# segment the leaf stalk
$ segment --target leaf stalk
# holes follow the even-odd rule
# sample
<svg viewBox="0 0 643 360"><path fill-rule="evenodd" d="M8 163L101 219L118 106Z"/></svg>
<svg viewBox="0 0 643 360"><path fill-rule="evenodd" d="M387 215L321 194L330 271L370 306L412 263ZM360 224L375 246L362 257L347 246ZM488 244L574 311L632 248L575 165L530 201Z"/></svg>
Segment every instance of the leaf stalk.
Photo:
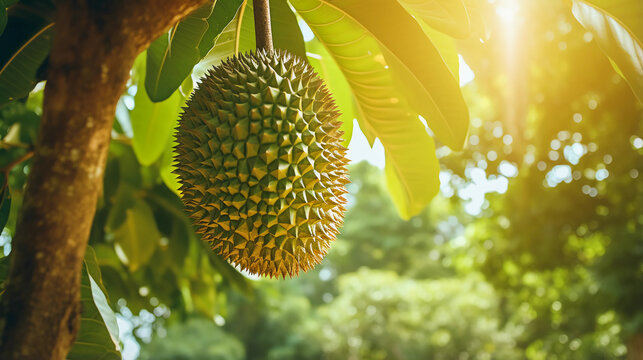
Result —
<svg viewBox="0 0 643 360"><path fill-rule="evenodd" d="M254 16L255 28L256 44L257 50L264 50L269 52L274 50L272 37L270 13L270 9L269 0L253 0Z"/></svg>

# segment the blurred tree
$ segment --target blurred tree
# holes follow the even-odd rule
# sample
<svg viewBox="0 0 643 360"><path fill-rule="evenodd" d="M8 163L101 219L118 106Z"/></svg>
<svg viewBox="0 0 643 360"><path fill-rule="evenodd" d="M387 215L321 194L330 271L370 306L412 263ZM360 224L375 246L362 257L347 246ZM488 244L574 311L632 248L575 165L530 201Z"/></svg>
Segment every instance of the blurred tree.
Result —
<svg viewBox="0 0 643 360"><path fill-rule="evenodd" d="M244 349L241 342L223 331L211 321L201 318L191 318L182 323L178 323L168 327L166 336L157 336L147 345L143 348L140 354L140 359L161 360L240 360L245 359Z"/></svg>
<svg viewBox="0 0 643 360"><path fill-rule="evenodd" d="M476 75L476 84L483 93L502 93L522 100L508 105L501 97L488 96L484 117L499 119L474 126L469 148L463 157L448 157L441 160L453 175L451 185L461 194L464 186L458 186L459 179L471 179L476 172L489 179L502 175L511 177L506 195L490 198L481 216L467 231L473 247L461 252L462 258L470 258L474 252L483 253L485 260L480 267L504 298L506 321L513 321L522 317L527 330L519 340L530 358L544 358L556 354L562 358L612 358L625 354L625 342L631 347L630 356L635 359L642 355L636 351L643 328L640 300L643 296L643 274L640 265L643 261L643 187L638 175L643 169L642 146L636 144L643 128L643 109L628 86L600 53L596 38L577 24L563 5L552 6L536 3L523 3L514 26L519 29L512 43L502 36L493 37L482 47L469 42L463 48ZM518 50L522 55L523 78L516 78L488 59ZM520 129L513 128L510 122L516 112L527 120ZM502 34L508 24L500 22L492 31ZM528 46L518 44L517 36L531 40ZM472 113L478 112L479 105L472 105ZM517 93L506 93L517 88Z"/></svg>
<svg viewBox="0 0 643 360"><path fill-rule="evenodd" d="M402 277L393 272L362 269L356 273L344 275L339 278L339 296L318 310L315 327L309 327L308 336L314 338L323 348L326 358L333 359L425 359L486 358L519 359L521 354L514 347L513 334L504 332L498 322L497 298L492 287L480 277L473 276L466 278L445 278L437 280L420 281Z"/></svg>

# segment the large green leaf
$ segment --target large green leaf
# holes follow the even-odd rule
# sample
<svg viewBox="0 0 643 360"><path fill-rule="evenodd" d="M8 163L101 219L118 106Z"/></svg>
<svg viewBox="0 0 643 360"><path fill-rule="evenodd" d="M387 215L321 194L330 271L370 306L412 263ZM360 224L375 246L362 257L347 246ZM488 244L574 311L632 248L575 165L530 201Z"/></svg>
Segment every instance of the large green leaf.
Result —
<svg viewBox="0 0 643 360"><path fill-rule="evenodd" d="M14 5L11 9L6 27L0 38L0 105L12 100L26 97L38 81L37 73L49 53L53 39L54 27L51 17L53 12L47 4L39 4L38 6Z"/></svg>
<svg viewBox="0 0 643 360"><path fill-rule="evenodd" d="M152 102L147 94L142 82L140 80L137 92L134 98L135 106L131 113L131 119L133 134L132 145L137 158L141 164L147 166L155 162L161 155L165 149L172 133L177 124L182 97L177 89L169 98L161 102ZM142 68L144 68L143 55L140 56L135 67L136 72L143 73Z"/></svg>
<svg viewBox="0 0 643 360"><path fill-rule="evenodd" d="M468 110L460 91L459 85L447 67L439 52L419 25L408 12L396 2L389 0L353 0L340 3L336 8L357 22L380 43L386 62L401 86L398 87L407 100L426 120L438 139L450 147L457 150L463 147L468 130L469 118ZM328 0L321 1L330 4Z"/></svg>
<svg viewBox="0 0 643 360"><path fill-rule="evenodd" d="M352 136L353 124L353 120L358 117L354 98L350 87L346 79L332 57L319 41L317 38L308 43L309 52L308 57L309 62L314 68L317 73L323 78L326 85L332 94L336 104L340 110L341 114L339 118L342 122L341 129L344 133L343 138L344 140L343 145L348 146Z"/></svg>
<svg viewBox="0 0 643 360"><path fill-rule="evenodd" d="M345 12L323 1L315 0L292 0L292 4L335 60L350 85L356 101L360 126L371 142L378 136L386 150L387 159L386 168L393 182L388 185L400 190L394 198L402 216L407 217L414 215L428 203L438 190L438 170L433 141L422 124L394 85L392 74L385 66L384 57L377 42L363 26ZM442 64L449 77L454 81L446 66ZM431 74L433 70L429 67L425 71Z"/></svg>
<svg viewBox="0 0 643 360"><path fill-rule="evenodd" d="M456 46L456 42L452 37L431 28L424 24L420 24L426 35L429 37L441 56L444 62L447 66L455 80L459 83L459 61L458 52Z"/></svg>
<svg viewBox="0 0 643 360"><path fill-rule="evenodd" d="M471 32L469 16L462 0L398 0L401 4L414 13L415 16L423 21L428 25L437 30L458 38L465 38L469 36Z"/></svg>
<svg viewBox="0 0 643 360"><path fill-rule="evenodd" d="M200 46L201 42L208 42L204 37L209 27L208 19L213 11L213 3L208 3L192 13L152 43L147 50L147 58L145 84L145 88L151 100L155 102L163 101L172 95L178 88L186 77L190 75L193 67L201 58ZM218 35L209 33L209 35Z"/></svg>
<svg viewBox="0 0 643 360"><path fill-rule="evenodd" d="M113 235L119 257L129 268L133 272L138 269L150 259L157 247L161 236L159 232L151 209L144 201L137 198L132 199L132 206L125 211L125 218L122 224L114 230Z"/></svg>
<svg viewBox="0 0 643 360"><path fill-rule="evenodd" d="M643 102L643 22L643 3L639 0L593 0L589 1L573 0L572 11L578 21L595 36L600 47L618 68L619 71L631 87L639 101Z"/></svg>
<svg viewBox="0 0 643 360"><path fill-rule="evenodd" d="M118 338L119 331L115 314L111 308L102 281L100 270L95 253L92 248L88 247L86 253L82 270L81 291L82 312L80 329L72 348L67 357L71 360L78 359L121 359L120 352L120 346Z"/></svg>

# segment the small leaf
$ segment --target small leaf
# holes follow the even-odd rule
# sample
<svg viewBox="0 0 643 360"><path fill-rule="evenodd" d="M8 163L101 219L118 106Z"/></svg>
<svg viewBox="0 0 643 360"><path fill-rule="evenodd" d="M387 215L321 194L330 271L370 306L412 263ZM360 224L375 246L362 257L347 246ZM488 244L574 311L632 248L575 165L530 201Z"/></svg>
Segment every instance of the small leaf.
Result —
<svg viewBox="0 0 643 360"><path fill-rule="evenodd" d="M119 331L115 314L109 304L102 281L100 269L93 249L89 246L86 252L82 271L81 288L81 295L82 309L80 329L67 359L121 359L119 339L118 341Z"/></svg>
<svg viewBox="0 0 643 360"><path fill-rule="evenodd" d="M152 43L147 50L147 57L145 87L150 99L155 102L160 102L170 97L178 88L183 81L191 73L193 66L201 59L199 46L208 28L208 19L212 13L214 4L210 3L196 10Z"/></svg>
<svg viewBox="0 0 643 360"><path fill-rule="evenodd" d="M179 90L183 98L188 99L190 96L194 88L194 84L192 79L189 75L183 82L179 88Z"/></svg>
<svg viewBox="0 0 643 360"><path fill-rule="evenodd" d="M156 249L160 239L161 235L158 230L152 211L148 205L136 197L133 201L133 206L125 211L125 219L121 226L114 231L115 248L118 255L122 262L126 264L133 273L150 259Z"/></svg>
<svg viewBox="0 0 643 360"><path fill-rule="evenodd" d="M0 37L0 105L12 100L26 97L38 81L37 73L48 55L52 44L54 29L54 24L52 20L53 12L53 5L48 5L44 2L33 6L18 4L11 8L17 10L10 12L6 26Z"/></svg>
<svg viewBox="0 0 643 360"><path fill-rule="evenodd" d="M177 168L173 164L173 147L176 143L173 141L171 141L165 151L162 158L160 168L160 175L162 179L166 186L176 194L179 195L180 184L178 180L178 175L172 172Z"/></svg>
<svg viewBox="0 0 643 360"><path fill-rule="evenodd" d="M143 165L148 166L155 162L161 155L164 150L177 123L179 115L179 106L181 102L181 96L177 90L167 99L161 102L152 102L148 96L142 82L139 82L137 92L134 98L135 106L130 115L133 133L132 145L138 161ZM140 69L141 66L139 61L139 68L136 72L142 72Z"/></svg>
<svg viewBox="0 0 643 360"><path fill-rule="evenodd" d="M0 175L0 234L7 223L10 214L11 206L11 195L9 186L8 182L8 178L6 173Z"/></svg>
<svg viewBox="0 0 643 360"><path fill-rule="evenodd" d="M577 20L596 37L597 42L603 51L610 59L629 84L638 100L643 103L643 45L642 41L643 27L641 19L643 15L643 4L639 1L623 0L593 1L573 0L572 11ZM620 18L615 17L612 12L620 14ZM593 3L605 6L599 7Z"/></svg>

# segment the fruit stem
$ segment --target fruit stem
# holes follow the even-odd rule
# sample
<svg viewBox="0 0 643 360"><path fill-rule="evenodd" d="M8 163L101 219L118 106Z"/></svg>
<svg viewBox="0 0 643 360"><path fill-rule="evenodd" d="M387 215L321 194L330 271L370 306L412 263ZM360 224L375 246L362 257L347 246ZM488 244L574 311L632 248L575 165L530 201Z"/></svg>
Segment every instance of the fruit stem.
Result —
<svg viewBox="0 0 643 360"><path fill-rule="evenodd" d="M254 19L255 25L256 46L258 50L272 51L274 50L272 37L269 0L253 0Z"/></svg>

